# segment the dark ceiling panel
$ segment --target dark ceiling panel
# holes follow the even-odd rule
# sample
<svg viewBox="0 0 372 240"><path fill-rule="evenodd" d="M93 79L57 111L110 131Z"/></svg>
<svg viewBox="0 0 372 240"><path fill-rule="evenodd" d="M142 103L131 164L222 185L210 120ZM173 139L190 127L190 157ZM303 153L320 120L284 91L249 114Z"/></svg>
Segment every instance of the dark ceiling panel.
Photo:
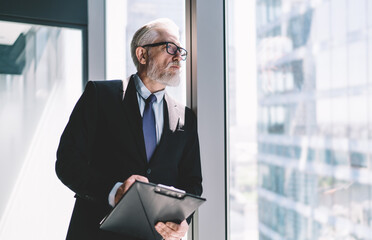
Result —
<svg viewBox="0 0 372 240"><path fill-rule="evenodd" d="M87 25L87 0L0 0L0 15L11 17L51 22L55 22L60 24Z"/></svg>

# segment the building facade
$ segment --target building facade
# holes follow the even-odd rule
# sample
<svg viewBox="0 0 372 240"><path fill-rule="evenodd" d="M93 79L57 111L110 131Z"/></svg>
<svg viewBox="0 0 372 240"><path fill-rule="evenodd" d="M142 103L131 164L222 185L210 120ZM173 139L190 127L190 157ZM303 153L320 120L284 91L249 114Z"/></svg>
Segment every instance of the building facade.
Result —
<svg viewBox="0 0 372 240"><path fill-rule="evenodd" d="M257 74L258 108L257 140L258 146L258 207L260 239L372 239L372 147L372 34L372 2L365 0L322 0L318 1L258 0L256 4L257 20Z"/></svg>

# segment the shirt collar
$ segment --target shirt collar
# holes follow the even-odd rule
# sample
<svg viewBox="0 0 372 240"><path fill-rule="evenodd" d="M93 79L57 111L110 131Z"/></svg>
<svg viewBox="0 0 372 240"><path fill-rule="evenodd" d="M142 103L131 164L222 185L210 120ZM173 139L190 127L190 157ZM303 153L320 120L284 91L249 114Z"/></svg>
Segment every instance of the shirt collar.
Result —
<svg viewBox="0 0 372 240"><path fill-rule="evenodd" d="M151 93L143 83L138 74L135 74L134 76L135 86L137 91L141 97L145 100L151 95ZM165 89L163 90L153 93L156 97L157 98L157 102L160 102L163 98L165 93Z"/></svg>

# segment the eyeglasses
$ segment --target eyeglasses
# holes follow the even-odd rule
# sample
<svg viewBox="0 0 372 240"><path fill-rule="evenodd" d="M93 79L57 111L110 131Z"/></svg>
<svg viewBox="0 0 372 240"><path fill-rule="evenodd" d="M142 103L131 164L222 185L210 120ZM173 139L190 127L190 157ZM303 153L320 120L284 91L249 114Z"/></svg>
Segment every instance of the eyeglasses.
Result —
<svg viewBox="0 0 372 240"><path fill-rule="evenodd" d="M160 43L147 44L140 47L153 47L162 45L166 45L166 49L167 53L171 55L176 55L178 51L179 52L182 60L186 60L187 56L187 50L178 46L175 44L171 42L158 42Z"/></svg>

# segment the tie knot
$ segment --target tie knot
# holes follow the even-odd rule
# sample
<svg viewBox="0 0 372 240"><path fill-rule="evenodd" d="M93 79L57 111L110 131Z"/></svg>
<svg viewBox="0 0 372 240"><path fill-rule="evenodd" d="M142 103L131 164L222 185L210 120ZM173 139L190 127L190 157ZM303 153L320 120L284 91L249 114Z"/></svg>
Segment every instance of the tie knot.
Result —
<svg viewBox="0 0 372 240"><path fill-rule="evenodd" d="M152 103L156 101L156 96L153 94L152 94L146 99L146 103Z"/></svg>

